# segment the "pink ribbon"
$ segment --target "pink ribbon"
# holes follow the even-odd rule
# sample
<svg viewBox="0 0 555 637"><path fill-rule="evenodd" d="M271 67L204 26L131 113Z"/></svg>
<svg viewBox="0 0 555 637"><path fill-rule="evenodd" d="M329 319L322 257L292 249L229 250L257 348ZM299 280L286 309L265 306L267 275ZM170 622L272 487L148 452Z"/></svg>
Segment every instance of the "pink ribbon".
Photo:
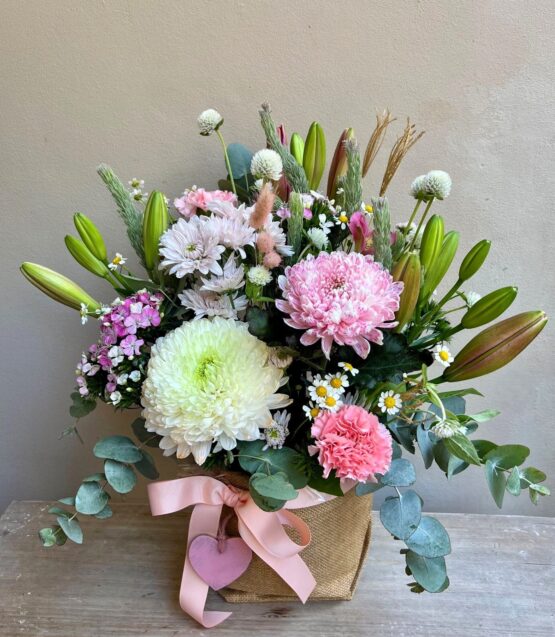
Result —
<svg viewBox="0 0 555 637"><path fill-rule="evenodd" d="M216 536L218 529L223 505L233 508L237 516L239 533L248 546L286 582L304 603L316 585L316 581L299 554L311 541L310 529L303 520L286 509L303 508L319 504L333 498L309 488L302 489L296 499L287 502L286 508L276 512L264 512L255 503L248 492L229 487L220 481L206 476L195 476L180 479L156 482L148 485L148 493L152 514L156 516L176 512L192 505L195 507L190 518L187 549L196 536L204 534ZM230 616L231 612L206 611L205 607L209 586L199 577L190 564L187 551L182 578L179 597L181 608L206 628L214 627ZM284 530L283 525L292 526L300 535L300 545L293 542Z"/></svg>

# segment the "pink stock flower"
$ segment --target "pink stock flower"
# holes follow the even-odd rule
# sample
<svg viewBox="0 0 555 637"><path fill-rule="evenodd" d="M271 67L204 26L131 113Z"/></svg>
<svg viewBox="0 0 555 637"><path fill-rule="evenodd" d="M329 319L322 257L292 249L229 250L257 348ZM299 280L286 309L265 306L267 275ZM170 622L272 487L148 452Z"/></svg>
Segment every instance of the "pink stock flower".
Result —
<svg viewBox="0 0 555 637"><path fill-rule="evenodd" d="M337 477L350 479L362 482L374 479L375 474L385 474L391 465L392 455L392 438L385 426L381 424L376 416L355 405L345 405L336 412L322 411L313 423L311 431L316 443L311 449L312 453L318 453L318 461L324 470L323 474L326 479L333 469Z"/></svg>
<svg viewBox="0 0 555 637"><path fill-rule="evenodd" d="M392 328L397 324L394 320L403 286L401 282L394 282L390 274L370 257L357 253L332 252L328 253L322 252L315 258L310 256L285 270L285 275L280 276L278 281L283 295L283 300L276 300L276 308L289 315L284 322L296 329L306 330L299 341L307 347L321 340L322 349L329 359L332 343L351 346L361 358L366 358L370 350L370 342L381 344L384 336L379 328Z"/></svg>
<svg viewBox="0 0 555 637"><path fill-rule="evenodd" d="M197 208L204 211L208 210L209 204L215 201L230 202L236 205L237 199L235 194L231 192L218 190L212 191L207 191L202 188L194 188L185 192L183 196L174 200L174 205L178 212L184 217L188 219L197 214Z"/></svg>

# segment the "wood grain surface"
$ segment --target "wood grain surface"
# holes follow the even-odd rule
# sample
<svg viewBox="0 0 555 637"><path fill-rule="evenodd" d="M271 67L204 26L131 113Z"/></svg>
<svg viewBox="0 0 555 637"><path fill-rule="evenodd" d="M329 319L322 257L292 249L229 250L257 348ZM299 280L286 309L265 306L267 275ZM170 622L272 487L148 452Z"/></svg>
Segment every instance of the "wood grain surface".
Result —
<svg viewBox="0 0 555 637"><path fill-rule="evenodd" d="M36 532L51 522L45 502L12 502L0 520L0 634L5 637L21 635L67 637L80 637L145 635L155 637L214 634L224 637L251 635L258 637L278 635L324 637L379 636L474 637L555 636L555 519L535 517L436 514L450 532L454 553L447 558L451 587L442 595L409 593L403 558L399 553L401 543L393 541L376 518L370 553L354 601L348 602L293 603L229 605L211 592L207 608L233 610L233 616L216 629L204 630L181 612L178 603L178 590L185 548L187 513L152 518L146 505L116 504L114 517L109 521L85 520L85 544L43 549Z"/></svg>

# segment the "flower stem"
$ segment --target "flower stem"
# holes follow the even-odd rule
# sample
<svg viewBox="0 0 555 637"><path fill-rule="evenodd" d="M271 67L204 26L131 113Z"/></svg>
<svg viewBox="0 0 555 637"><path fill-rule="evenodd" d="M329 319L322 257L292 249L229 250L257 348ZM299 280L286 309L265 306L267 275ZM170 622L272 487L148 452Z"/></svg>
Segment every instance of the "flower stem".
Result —
<svg viewBox="0 0 555 637"><path fill-rule="evenodd" d="M409 251L413 250L418 236L420 232L424 222L434 200L433 197L427 204L421 219L418 225L413 238L409 247Z"/></svg>
<svg viewBox="0 0 555 637"><path fill-rule="evenodd" d="M222 135L220 131L216 129L216 133L222 145L226 166L234 194L237 195L236 188L230 163L226 145Z"/></svg>
<svg viewBox="0 0 555 637"><path fill-rule="evenodd" d="M418 199L416 204L410 217L404 229L402 234L403 242L404 242L411 226L417 213L422 202L422 199Z"/></svg>

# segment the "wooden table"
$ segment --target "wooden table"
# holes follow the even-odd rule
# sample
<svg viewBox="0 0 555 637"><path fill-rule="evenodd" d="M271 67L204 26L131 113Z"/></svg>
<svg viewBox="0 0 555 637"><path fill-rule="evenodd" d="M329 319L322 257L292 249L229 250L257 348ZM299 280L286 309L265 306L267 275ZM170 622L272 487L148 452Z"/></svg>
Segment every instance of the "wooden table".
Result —
<svg viewBox="0 0 555 637"><path fill-rule="evenodd" d="M437 514L450 533L454 551L447 561L452 585L444 594L410 594L397 542L392 541L376 518L370 555L353 602L228 605L215 594L210 595L208 608L234 610L233 616L211 633L222 636L299 636L328 637L377 636L485 636L555 636L555 519L534 517ZM186 513L152 519L146 505L116 504L114 517L107 521L90 520L84 523L86 544L43 549L36 532L50 522L45 502L12 502L0 520L0 635L8 637L19 635L73 637L148 635L154 637L209 634L181 612L176 599L184 555Z"/></svg>

